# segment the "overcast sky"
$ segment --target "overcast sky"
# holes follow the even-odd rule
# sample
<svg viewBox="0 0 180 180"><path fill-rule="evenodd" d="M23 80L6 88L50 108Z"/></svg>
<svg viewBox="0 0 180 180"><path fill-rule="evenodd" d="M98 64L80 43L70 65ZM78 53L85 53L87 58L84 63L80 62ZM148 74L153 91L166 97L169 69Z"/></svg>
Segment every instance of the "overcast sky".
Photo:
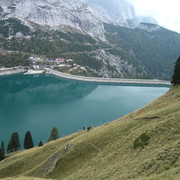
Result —
<svg viewBox="0 0 180 180"><path fill-rule="evenodd" d="M128 0L131 1L133 3L136 11L137 16L138 15L147 15L153 17L159 24L160 25L169 29L176 31L180 33L180 0Z"/></svg>

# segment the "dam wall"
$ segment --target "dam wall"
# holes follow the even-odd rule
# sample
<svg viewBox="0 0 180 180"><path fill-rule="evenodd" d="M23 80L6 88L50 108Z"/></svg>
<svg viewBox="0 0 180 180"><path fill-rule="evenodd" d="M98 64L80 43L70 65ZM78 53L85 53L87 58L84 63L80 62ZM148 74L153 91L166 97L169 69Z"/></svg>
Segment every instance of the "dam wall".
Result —
<svg viewBox="0 0 180 180"><path fill-rule="evenodd" d="M169 81L148 79L134 79L118 78L104 78L92 77L78 76L65 73L60 72L55 70L50 69L46 72L49 74L52 74L60 77L69 79L82 81L91 82L106 83L123 84L138 84L161 85L165 85L169 86L172 84Z"/></svg>

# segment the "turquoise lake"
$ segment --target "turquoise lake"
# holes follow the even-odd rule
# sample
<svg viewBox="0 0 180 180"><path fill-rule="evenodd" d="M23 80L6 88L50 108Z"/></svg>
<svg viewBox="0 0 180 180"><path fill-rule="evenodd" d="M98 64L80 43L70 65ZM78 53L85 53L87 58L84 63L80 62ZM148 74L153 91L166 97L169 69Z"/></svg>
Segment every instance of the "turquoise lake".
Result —
<svg viewBox="0 0 180 180"><path fill-rule="evenodd" d="M61 137L82 129L85 126L97 126L112 121L125 115L146 105L163 94L168 91L169 87L147 86L141 86L121 85L89 83L64 79L53 76L39 75L38 77L33 75L23 75L20 74L16 75L4 76L0 77L0 141L3 140L6 147L12 132L19 132L22 147L25 133L30 130L35 144L36 146L41 139L45 144L49 136L51 130L53 126L57 126Z"/></svg>

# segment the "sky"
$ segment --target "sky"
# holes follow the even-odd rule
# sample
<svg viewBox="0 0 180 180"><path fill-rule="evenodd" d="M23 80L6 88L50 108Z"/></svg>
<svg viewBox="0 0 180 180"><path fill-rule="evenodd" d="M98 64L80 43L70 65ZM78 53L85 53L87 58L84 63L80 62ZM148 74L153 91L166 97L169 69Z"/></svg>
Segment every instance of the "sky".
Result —
<svg viewBox="0 0 180 180"><path fill-rule="evenodd" d="M150 16L154 18L158 23L160 25L171 30L175 31L180 33L180 0L128 0L133 3L135 8L136 14L142 16Z"/></svg>

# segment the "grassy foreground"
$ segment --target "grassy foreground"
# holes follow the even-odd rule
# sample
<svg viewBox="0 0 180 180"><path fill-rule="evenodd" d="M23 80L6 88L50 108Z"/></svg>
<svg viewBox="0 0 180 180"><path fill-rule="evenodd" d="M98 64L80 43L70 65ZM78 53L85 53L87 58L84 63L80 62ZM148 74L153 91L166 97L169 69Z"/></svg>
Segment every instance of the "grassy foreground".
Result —
<svg viewBox="0 0 180 180"><path fill-rule="evenodd" d="M48 143L42 147L38 147L13 154L8 157L4 160L0 162L0 178L4 178L7 180L42 180L38 178L74 180L124 180L128 179L137 180L180 180L180 86L176 86L164 95L145 107L127 115L122 118L110 123L101 126L89 131L80 131L71 135L52 142ZM134 140L140 138L144 132L150 138L144 148L138 147L134 149Z"/></svg>

